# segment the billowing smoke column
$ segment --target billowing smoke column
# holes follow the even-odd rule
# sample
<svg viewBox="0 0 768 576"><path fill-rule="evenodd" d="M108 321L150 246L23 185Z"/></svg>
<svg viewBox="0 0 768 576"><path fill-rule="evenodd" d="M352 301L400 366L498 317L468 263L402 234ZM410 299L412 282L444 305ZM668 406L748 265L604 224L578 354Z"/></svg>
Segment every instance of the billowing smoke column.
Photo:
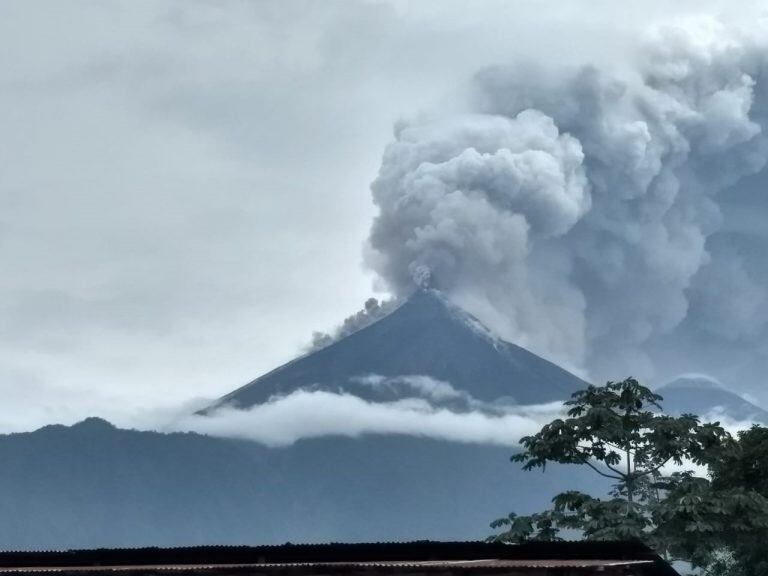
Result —
<svg viewBox="0 0 768 576"><path fill-rule="evenodd" d="M662 362L671 370L697 367L674 365L667 343L705 350L765 341L768 242L760 224L768 206L759 178L768 156L766 136L768 42L767 29L755 34L728 30L713 20L700 20L656 30L649 39L642 61L634 73L615 78L591 67L563 72L538 70L532 66L495 67L480 71L473 80L471 112L399 126L371 190L380 212L371 231L366 260L398 297L406 294L426 278L511 339L570 366L586 368L595 377L651 376Z"/></svg>

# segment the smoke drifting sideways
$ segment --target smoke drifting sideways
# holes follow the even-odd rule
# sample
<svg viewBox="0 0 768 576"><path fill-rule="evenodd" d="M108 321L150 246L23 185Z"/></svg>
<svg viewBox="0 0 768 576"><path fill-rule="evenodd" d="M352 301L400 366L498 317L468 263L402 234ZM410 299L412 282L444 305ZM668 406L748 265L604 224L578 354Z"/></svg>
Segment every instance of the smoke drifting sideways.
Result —
<svg viewBox="0 0 768 576"><path fill-rule="evenodd" d="M317 331L313 332L311 342L306 349L306 353L311 353L321 349L374 323L385 316L394 311L401 302L396 299L385 300L380 302L375 298L368 298L364 304L363 309L349 316L338 326L333 330L329 332L325 332Z"/></svg>
<svg viewBox="0 0 768 576"><path fill-rule="evenodd" d="M467 113L433 116L399 124L371 190L378 210L366 248L366 262L398 298L407 294L425 278L504 337L564 365L586 371L595 381L633 375L660 382L677 373L693 370L709 372L728 383L768 368L768 302L768 236L762 222L768 211L765 171L768 149L765 128L768 123L768 29L730 29L708 17L670 24L650 31L630 71L610 74L590 66L562 71L526 63L482 69L472 78Z"/></svg>

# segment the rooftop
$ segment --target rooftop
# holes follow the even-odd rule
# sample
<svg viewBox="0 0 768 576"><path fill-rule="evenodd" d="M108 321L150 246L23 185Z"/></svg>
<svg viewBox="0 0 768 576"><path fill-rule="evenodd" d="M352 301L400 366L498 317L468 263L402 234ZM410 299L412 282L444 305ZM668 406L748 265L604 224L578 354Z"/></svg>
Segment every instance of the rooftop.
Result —
<svg viewBox="0 0 768 576"><path fill-rule="evenodd" d="M520 545L474 542L438 542L425 541L402 543L293 545L266 546L118 549L25 552L0 552L0 573L56 573L65 576L85 574L120 572L124 576L146 576L154 573L170 571L191 575L260 576L309 576L339 574L352 575L466 575L478 576L504 574L510 576L555 574L565 576L594 574L631 576L677 576L676 571L641 543L601 542L533 542Z"/></svg>

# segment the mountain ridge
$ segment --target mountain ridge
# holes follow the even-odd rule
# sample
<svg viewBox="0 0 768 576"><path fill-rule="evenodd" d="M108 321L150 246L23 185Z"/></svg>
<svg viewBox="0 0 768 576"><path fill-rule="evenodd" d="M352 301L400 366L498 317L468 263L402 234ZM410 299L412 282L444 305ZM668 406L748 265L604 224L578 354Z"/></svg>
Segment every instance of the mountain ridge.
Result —
<svg viewBox="0 0 768 576"><path fill-rule="evenodd" d="M189 432L166 433L120 429L97 417L70 426L52 425L30 432L0 435L0 459L5 463L0 478L0 506L4 520L0 524L0 549L70 549L77 548L261 544L329 541L476 540L489 534L488 522L511 509L527 514L543 507L565 482L585 490L595 486L589 473L555 468L544 475L525 472L508 462L511 450L502 446L473 445L402 435L369 436L362 438L328 437L301 440L288 447L272 448L253 442L212 437Z"/></svg>

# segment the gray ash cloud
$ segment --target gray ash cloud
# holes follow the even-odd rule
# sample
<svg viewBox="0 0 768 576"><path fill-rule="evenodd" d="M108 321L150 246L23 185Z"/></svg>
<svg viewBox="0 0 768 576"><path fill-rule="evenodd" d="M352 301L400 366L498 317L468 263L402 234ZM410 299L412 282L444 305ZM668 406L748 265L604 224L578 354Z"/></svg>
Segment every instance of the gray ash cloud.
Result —
<svg viewBox="0 0 768 576"><path fill-rule="evenodd" d="M717 363L751 352L761 363L768 321L765 233L760 230L766 211L764 168L768 154L764 129L768 120L768 44L763 30L731 29L711 18L698 18L653 29L633 67L620 74L589 66L564 70L524 64L481 69L470 82L471 103L462 114L436 114L398 125L394 141L387 148L371 192L379 210L366 249L367 263L397 296L406 295L423 276L510 339L570 366L585 368L596 378L628 373L649 377L689 369L718 369L706 350L716 350ZM675 358L670 343L687 356ZM720 367L721 378L738 375Z"/></svg>

